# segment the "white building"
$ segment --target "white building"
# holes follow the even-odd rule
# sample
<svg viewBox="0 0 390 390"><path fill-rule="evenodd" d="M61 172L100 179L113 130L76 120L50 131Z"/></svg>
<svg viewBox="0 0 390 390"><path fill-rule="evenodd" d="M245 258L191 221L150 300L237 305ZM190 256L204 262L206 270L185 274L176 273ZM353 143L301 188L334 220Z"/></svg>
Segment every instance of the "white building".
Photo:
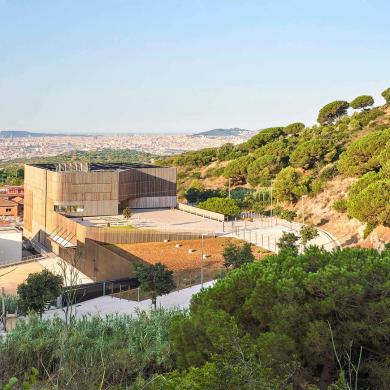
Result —
<svg viewBox="0 0 390 390"><path fill-rule="evenodd" d="M22 232L14 227L0 227L0 265L12 263L21 261L22 257Z"/></svg>

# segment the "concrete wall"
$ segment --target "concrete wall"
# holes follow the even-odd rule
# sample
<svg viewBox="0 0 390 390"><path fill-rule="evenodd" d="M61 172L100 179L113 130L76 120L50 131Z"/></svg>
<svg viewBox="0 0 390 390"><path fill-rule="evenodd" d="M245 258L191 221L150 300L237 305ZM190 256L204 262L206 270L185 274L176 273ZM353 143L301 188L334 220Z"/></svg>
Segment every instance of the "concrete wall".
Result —
<svg viewBox="0 0 390 390"><path fill-rule="evenodd" d="M77 269L95 281L109 280L135 276L134 271L134 266L135 262L131 262L118 254L111 251L109 247L103 245L92 240L87 239L85 244L78 244L78 255L76 255L75 265ZM65 255L64 257L65 261L67 258Z"/></svg>
<svg viewBox="0 0 390 390"><path fill-rule="evenodd" d="M219 213L206 210L196 207L181 203L178 204L178 209L182 211L186 212L203 217L223 222L224 220L225 222L225 215Z"/></svg>
<svg viewBox="0 0 390 390"><path fill-rule="evenodd" d="M2 265L16 262L21 261L22 257L22 232L16 229L12 228L0 228L0 265Z"/></svg>
<svg viewBox="0 0 390 390"><path fill-rule="evenodd" d="M130 208L138 209L159 208L175 208L177 205L177 199L176 195L174 196L151 197L142 197L128 200L126 203Z"/></svg>

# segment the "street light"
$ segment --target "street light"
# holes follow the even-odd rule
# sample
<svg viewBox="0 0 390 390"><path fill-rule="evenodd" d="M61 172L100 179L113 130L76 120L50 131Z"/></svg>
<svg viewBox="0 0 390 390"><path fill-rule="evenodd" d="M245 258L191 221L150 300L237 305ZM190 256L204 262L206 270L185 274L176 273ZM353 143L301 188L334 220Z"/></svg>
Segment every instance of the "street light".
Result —
<svg viewBox="0 0 390 390"><path fill-rule="evenodd" d="M271 208L270 215L272 219L273 216L273 184L274 180L271 180L270 195L270 204Z"/></svg>
<svg viewBox="0 0 390 390"><path fill-rule="evenodd" d="M305 222L304 209L304 198L308 196L306 195L302 195L301 198L301 204L302 220L302 221L303 226Z"/></svg>
<svg viewBox="0 0 390 390"><path fill-rule="evenodd" d="M204 273L204 236L205 236L209 235L206 233L202 233L201 236L201 289L203 289Z"/></svg>

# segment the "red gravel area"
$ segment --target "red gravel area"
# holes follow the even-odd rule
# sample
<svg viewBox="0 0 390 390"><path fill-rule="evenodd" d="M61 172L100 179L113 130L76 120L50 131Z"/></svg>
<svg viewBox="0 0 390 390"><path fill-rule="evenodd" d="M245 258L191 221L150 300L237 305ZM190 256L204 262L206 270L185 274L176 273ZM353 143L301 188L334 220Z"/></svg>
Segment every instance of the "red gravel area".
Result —
<svg viewBox="0 0 390 390"><path fill-rule="evenodd" d="M143 261L153 264L160 262L164 264L173 271L178 271L196 269L200 267L201 261L202 245L201 240L185 240L179 241L152 243L128 244L115 245L118 247ZM204 239L204 254L208 256L204 261L204 267L208 269L220 269L223 265L223 258L222 253L225 246L230 242L240 242L239 240L231 238L212 238L208 239ZM268 254L259 248L253 246L253 253L257 259L261 259ZM190 249L196 250L192 253L188 253ZM182 246L176 247L177 243Z"/></svg>

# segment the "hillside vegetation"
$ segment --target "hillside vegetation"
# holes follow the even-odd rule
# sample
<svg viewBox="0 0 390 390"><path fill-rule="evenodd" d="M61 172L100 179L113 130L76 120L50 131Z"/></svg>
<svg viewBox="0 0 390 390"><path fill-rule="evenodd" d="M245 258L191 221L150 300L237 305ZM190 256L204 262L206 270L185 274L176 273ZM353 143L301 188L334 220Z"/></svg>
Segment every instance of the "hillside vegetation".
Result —
<svg viewBox="0 0 390 390"><path fill-rule="evenodd" d="M0 183L8 185L19 185L23 184L24 178L24 163L53 163L77 161L99 163L116 163L145 162L149 162L153 159L153 155L145 152L141 152L130 149L126 149L120 150L107 148L93 151L77 151L65 153L55 156L40 157L27 159L17 159L10 161L0 163Z"/></svg>
<svg viewBox="0 0 390 390"><path fill-rule="evenodd" d="M374 250L351 248L330 252L314 247L307 248L303 254L298 254L297 249L285 248L277 255L267 256L261 262L247 257L249 248L242 247L237 263L230 263L225 276L212 287L204 289L193 297L189 311L152 310L149 314L139 312L137 317L115 316L75 319L66 324L59 319L43 320L33 316L21 323L4 338L0 340L0 388L71 389L185 390L199 389L222 390L350 390L355 389L386 390L390 381L389 300L390 249L380 253ZM12 387L4 384L23 380L24 375L34 373L35 386ZM236 257L236 252L227 246L228 259Z"/></svg>
<svg viewBox="0 0 390 390"><path fill-rule="evenodd" d="M390 225L390 109L388 105L373 108L374 100L371 96L361 95L351 102L335 101L324 106L319 112L317 125L308 128L302 123L293 123L289 125L263 129L247 141L238 145L226 144L218 148L210 148L166 158L160 162L177 166L178 171L180 194L190 202L204 201L210 197L225 197L229 177L233 188L247 191L247 199L240 198L242 209L255 210L263 210L268 207L259 191L266 191L273 182L274 198L291 209L304 194L314 198L327 189L330 182L340 178L353 178L353 183L346 197L332 200L336 211L357 219L365 224L365 235L369 234L377 225ZM389 89L382 93L387 105L390 101ZM198 192L199 198L193 197L194 192Z"/></svg>

